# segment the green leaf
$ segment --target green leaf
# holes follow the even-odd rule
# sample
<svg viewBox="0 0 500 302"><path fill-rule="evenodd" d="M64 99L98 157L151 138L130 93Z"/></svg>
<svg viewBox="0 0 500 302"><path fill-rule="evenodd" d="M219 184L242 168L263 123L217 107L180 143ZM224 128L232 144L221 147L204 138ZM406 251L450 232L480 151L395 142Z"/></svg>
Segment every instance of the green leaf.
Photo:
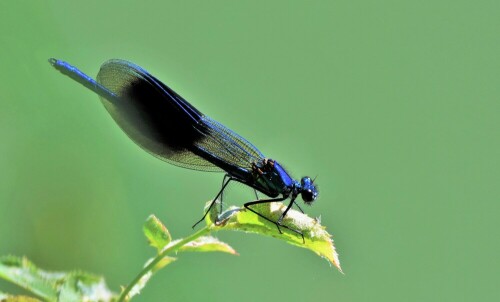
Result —
<svg viewBox="0 0 500 302"><path fill-rule="evenodd" d="M38 300L38 299L26 296L12 296L0 293L0 301L3 302L41 302L41 300Z"/></svg>
<svg viewBox="0 0 500 302"><path fill-rule="evenodd" d="M156 272L168 264L176 260L177 259L167 255L183 251L209 252L214 251L236 254L236 252L228 245L213 237L208 236L204 236L210 232L210 227L206 227L185 238L172 241L165 245L156 257L152 258L146 263L144 268L138 275L121 293L118 301L128 301L134 296L140 293L154 273Z"/></svg>
<svg viewBox="0 0 500 302"><path fill-rule="evenodd" d="M10 256L0 257L0 276L9 281L17 285L22 287L48 301L112 301L116 295L107 288L103 278L82 272L72 272L68 273L56 272L50 272L39 269L35 265L25 258ZM22 301L34 301L32 300L19 300Z"/></svg>
<svg viewBox="0 0 500 302"><path fill-rule="evenodd" d="M304 237L304 241L300 235L284 227L279 227L284 234L280 234L276 225L250 211L245 208L241 208L233 207L225 211L217 217L217 210L218 206L213 206L211 212L206 218L206 224L216 230L231 230L249 232L274 237L285 241L299 247L308 249L320 256L324 258L332 264L341 272L342 272L338 256L333 243L332 237L320 223L318 219L312 218L291 208L282 222L283 225L294 230L300 231ZM278 202L268 203L255 205L251 208L274 221L277 221L286 208L285 204Z"/></svg>
<svg viewBox="0 0 500 302"><path fill-rule="evenodd" d="M230 246L228 244L221 241L214 237L210 236L205 236L197 238L197 239L186 244L179 249L179 251L185 251L208 252L223 252L235 255L238 255L236 251Z"/></svg>
<svg viewBox="0 0 500 302"><path fill-rule="evenodd" d="M64 282L60 288L59 301L112 301L115 294L109 290L103 278L94 275L78 272L80 273L69 273Z"/></svg>
<svg viewBox="0 0 500 302"><path fill-rule="evenodd" d="M141 271L141 276L135 282L133 286L126 296L126 300L130 300L134 296L140 293L155 272L178 259L173 257L163 255L170 252L192 251L199 252L224 252L232 254L237 254L235 250L227 244L211 236L201 236L184 244L176 249L174 249L175 246L181 243L182 239L172 241L164 247L160 254L157 257L149 259L145 266L145 270ZM154 266L149 265L155 261ZM163 257L159 261L158 257Z"/></svg>
<svg viewBox="0 0 500 302"><path fill-rule="evenodd" d="M26 258L22 257L23 258L12 256L4 256L0 258L0 277L17 285L27 290L48 301L56 301L57 297L57 289L55 283L56 280L61 280L65 275L61 273L50 273L40 270Z"/></svg>
<svg viewBox="0 0 500 302"><path fill-rule="evenodd" d="M169 243L170 243L172 239L170 234L168 230L158 218L154 215L150 215L147 219L143 227L143 231L149 242L151 246L155 247L159 252Z"/></svg>
<svg viewBox="0 0 500 302"><path fill-rule="evenodd" d="M161 269L167 265L177 260L177 258L168 256L164 256L159 262L155 264L155 266L151 268L151 271L154 273ZM154 259L150 259L151 262ZM146 264L147 265L149 262Z"/></svg>

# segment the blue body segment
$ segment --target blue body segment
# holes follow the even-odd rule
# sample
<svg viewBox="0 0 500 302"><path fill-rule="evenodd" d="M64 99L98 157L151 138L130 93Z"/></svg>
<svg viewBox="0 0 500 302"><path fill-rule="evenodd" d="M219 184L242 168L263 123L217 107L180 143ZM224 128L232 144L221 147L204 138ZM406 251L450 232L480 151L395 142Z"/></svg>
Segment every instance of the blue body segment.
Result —
<svg viewBox="0 0 500 302"><path fill-rule="evenodd" d="M63 74L68 76L77 82L101 96L111 102L117 102L116 96L110 91L95 81L95 80L68 63L63 61L51 58L49 62L52 66Z"/></svg>
<svg viewBox="0 0 500 302"><path fill-rule="evenodd" d="M278 188L287 188L291 187L297 183L295 180L293 180L290 176L285 170L279 163L275 162L274 166L276 171L277 177L279 179L279 183Z"/></svg>

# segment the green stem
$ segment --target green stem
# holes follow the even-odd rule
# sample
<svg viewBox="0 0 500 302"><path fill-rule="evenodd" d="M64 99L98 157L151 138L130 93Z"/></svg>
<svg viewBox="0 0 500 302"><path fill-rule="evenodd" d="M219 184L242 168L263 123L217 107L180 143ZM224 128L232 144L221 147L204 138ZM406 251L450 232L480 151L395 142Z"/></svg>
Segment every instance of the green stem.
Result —
<svg viewBox="0 0 500 302"><path fill-rule="evenodd" d="M204 227L197 232L181 240L175 244L165 249L152 260L136 277L125 289L121 294L117 302L123 302L128 300L127 297L129 293L132 289L141 279L145 275L153 269L157 263L161 261L166 255L177 250L186 244L204 235L209 233L211 229L208 225Z"/></svg>

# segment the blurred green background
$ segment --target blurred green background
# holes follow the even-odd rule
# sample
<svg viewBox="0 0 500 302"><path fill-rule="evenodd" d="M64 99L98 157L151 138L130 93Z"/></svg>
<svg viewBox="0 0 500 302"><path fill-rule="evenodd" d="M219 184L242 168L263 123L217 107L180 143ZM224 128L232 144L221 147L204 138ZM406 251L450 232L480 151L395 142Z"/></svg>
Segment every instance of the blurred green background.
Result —
<svg viewBox="0 0 500 302"><path fill-rule="evenodd" d="M217 236L237 249L239 257L222 254L185 254L153 279L136 301L271 301L499 301L499 273L500 97L500 1L335 1L325 2L257 1L174 1L83 1L0 1L0 254L26 255L42 268L53 270L79 269L103 275L114 290L130 282L154 250L148 247L140 229L148 214L156 214L177 238L193 233L190 226L201 217L203 204L217 193L223 175L185 170L157 160L132 143L107 114L96 95L55 71L47 62L48 57L63 59L95 77L101 63L113 57L132 60L169 85L202 111L250 140L265 154L282 162L295 177L319 175L320 199L306 212L320 218L334 236L345 276L312 253L271 238L240 233L221 232ZM252 192L240 185L230 191L233 204L241 205ZM20 292L1 280L1 291Z"/></svg>

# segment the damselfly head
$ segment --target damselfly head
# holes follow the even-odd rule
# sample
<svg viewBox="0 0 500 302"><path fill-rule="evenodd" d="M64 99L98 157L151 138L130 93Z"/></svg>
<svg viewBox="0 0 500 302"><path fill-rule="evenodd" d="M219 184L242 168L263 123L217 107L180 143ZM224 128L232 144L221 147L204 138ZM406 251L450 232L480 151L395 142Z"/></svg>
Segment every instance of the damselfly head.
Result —
<svg viewBox="0 0 500 302"><path fill-rule="evenodd" d="M301 180L301 195L304 202L309 205L316 200L316 199L318 195L318 191L311 178L309 177L303 177Z"/></svg>

